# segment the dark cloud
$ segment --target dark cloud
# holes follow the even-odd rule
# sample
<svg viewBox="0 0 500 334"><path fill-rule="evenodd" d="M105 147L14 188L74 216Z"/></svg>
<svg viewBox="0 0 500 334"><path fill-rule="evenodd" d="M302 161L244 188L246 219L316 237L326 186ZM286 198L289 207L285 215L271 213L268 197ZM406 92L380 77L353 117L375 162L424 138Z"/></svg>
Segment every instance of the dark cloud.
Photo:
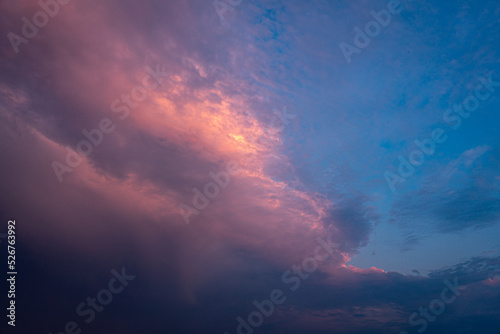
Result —
<svg viewBox="0 0 500 334"><path fill-rule="evenodd" d="M374 205L383 195L369 188L383 183L374 174L383 162L378 143L398 142L382 130L387 128L386 117L394 117L393 129L403 122L385 106L395 98L387 87L393 78L379 78L389 68L407 82L402 62L380 67L391 60L378 54L374 72L353 65L349 70L338 56L338 41L353 36L352 27L369 18L369 1L337 5L321 0L309 3L273 1L264 3L244 1L227 14L227 24L221 25L212 1L74 1L60 7L60 12L15 54L5 33L21 30L23 16L30 18L40 9L38 1L0 2L1 31L0 94L0 220L15 218L18 224L19 306L19 333L59 332L72 319L82 325L82 333L236 333L237 316L247 317L255 308L252 301L268 299L272 290L283 289L287 299L256 333L395 333L408 328L408 315L440 295L444 280L458 278L464 286L463 296L427 331L445 333L473 330L488 332L498 319L498 258L483 256L432 273L427 277L388 272L376 267L365 269L348 264L368 244L388 205ZM445 233L490 226L498 222L498 153L493 146L479 146L465 152L440 175L432 175L424 188L399 199L391 209L395 222L430 221L433 231ZM137 278L87 326L76 313L75 306L107 286L111 270L124 268ZM85 137L81 131L95 129L103 118L111 119L116 128L59 183L51 163L66 161L67 145L74 150ZM318 237L340 243L295 292L281 280L284 273L314 254ZM213 181L209 173L223 172L233 159L241 169L186 225L178 204L193 205L196 191L205 192L205 186ZM125 120L110 105L141 84L149 69L159 67L169 76L133 108ZM274 109L285 108L296 117L280 131L272 126ZM406 234L400 256L420 243L427 230ZM394 20L394 29L385 36L393 36L404 23ZM433 5L426 4L420 14L432 12ZM380 36L380 45L391 46L386 37ZM367 51L378 52L375 43ZM434 50L427 45L421 53Z"/></svg>

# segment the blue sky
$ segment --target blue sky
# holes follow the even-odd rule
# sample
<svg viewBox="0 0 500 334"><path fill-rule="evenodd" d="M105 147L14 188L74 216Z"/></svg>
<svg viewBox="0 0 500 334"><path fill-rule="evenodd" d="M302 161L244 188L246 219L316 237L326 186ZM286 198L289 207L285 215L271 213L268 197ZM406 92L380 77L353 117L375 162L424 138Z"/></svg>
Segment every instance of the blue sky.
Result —
<svg viewBox="0 0 500 334"><path fill-rule="evenodd" d="M290 63L309 64L319 67L313 80L297 79L296 110L303 110L298 128L289 130L285 142L293 157L298 173L311 189L325 191L334 200L344 196L366 197L366 204L377 208L378 217L369 242L350 263L362 266L375 266L407 273L414 269L425 272L482 252L499 249L494 236L498 234L498 203L498 129L498 91L485 101L455 130L443 121L443 114L455 104L461 103L482 82L478 80L492 72L494 82L499 80L496 42L498 9L493 3L481 5L468 3L406 4L400 15L394 15L389 25L358 55L354 54L351 64L347 64L338 45L342 41L352 42L354 34L351 28L370 21L369 11L384 9L383 1L352 5L365 6L366 10L354 11L348 19L341 8L325 5L319 12L302 8L310 24L306 31L325 29L325 33L304 42L281 63L284 68L293 67ZM396 172L399 154L407 158L416 147L414 141L428 139L436 128L442 128L449 139L436 146L436 152L425 161L405 183L397 183L395 193L391 192L384 179L384 171ZM458 223L437 217L431 210L452 210L451 218L464 218L459 227L448 230L443 225ZM402 206L411 206L419 216L412 219L398 213ZM294 14L280 13L283 18L273 21L278 26ZM488 216L483 223L468 221L482 215ZM435 201L435 208L424 208L417 205ZM301 26L300 20L293 25Z"/></svg>

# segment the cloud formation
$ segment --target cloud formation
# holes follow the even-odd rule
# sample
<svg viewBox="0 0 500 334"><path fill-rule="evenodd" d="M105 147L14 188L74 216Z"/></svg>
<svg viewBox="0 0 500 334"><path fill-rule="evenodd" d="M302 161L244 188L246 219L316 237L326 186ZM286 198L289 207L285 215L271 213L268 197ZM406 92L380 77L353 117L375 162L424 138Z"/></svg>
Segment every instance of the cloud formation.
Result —
<svg viewBox="0 0 500 334"><path fill-rule="evenodd" d="M493 1L460 4L404 3L404 11L347 67L337 44L352 37L352 27L368 21L371 11L386 7L387 1L342 3L290 1L242 2L224 14L223 25L211 1L95 1L59 3L58 11L27 42L13 46L9 33L22 34L49 1L0 2L2 20L0 96L0 220L15 218L19 223L18 251L20 268L18 301L27 307L18 311L21 332L58 332L72 319L88 332L153 333L236 333L239 318L256 310L253 302L268 299L272 290L281 289L287 298L255 333L397 333L414 328L408 318L440 295L446 281L459 280L462 294L435 322L430 323L425 333L494 332L498 323L499 263L497 242L476 233L466 240L474 247L460 251L466 259L447 258L416 260L432 240L444 251L459 248L452 237L467 231L496 235L500 213L498 137L496 133L498 99L493 97L462 127L461 137L455 136L396 194L387 194L382 171L416 138L426 135L452 101L461 101L468 90L466 79L495 69L498 5ZM78 304L108 284L110 269L126 267L137 279L87 326L74 312ZM332 251L293 291L283 279L284 271L300 277L296 267L315 254L319 238L337 244ZM226 171L232 162L237 169L213 197L205 194L214 174ZM187 225L181 203L194 208ZM199 193L210 199L209 204L197 209ZM82 154L83 140L93 146L89 154Z"/></svg>

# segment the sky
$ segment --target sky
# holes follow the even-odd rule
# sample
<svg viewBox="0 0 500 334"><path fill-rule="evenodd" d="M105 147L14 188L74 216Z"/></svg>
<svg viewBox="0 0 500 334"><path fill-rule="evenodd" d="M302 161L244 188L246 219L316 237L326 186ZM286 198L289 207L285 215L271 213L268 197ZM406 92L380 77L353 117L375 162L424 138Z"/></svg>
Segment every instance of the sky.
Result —
<svg viewBox="0 0 500 334"><path fill-rule="evenodd" d="M148 0L142 1L0 0L0 246L3 259L15 248L15 268L2 268L2 325L6 333L120 333L319 334L500 333L500 113L500 4L496 1L358 0L350 1Z"/></svg>

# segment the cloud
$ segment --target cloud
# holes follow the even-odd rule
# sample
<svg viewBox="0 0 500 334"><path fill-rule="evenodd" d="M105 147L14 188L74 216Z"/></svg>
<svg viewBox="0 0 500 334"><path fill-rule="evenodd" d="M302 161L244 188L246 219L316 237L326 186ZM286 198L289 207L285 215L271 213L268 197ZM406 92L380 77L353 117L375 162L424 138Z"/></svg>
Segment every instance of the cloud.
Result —
<svg viewBox="0 0 500 334"><path fill-rule="evenodd" d="M429 71L427 61L443 50L433 48L440 39L420 40L405 19L422 27L434 20L434 5L424 4L421 10L398 21L348 70L338 52L337 42L352 34L352 26L365 22L373 5L366 1L339 5L319 0L312 3L275 1L264 3L245 1L227 16L227 26L221 26L211 1L71 1L15 55L7 37L0 40L3 55L0 64L0 170L0 219L16 218L20 225L19 252L24 274L19 297L32 317L25 332L55 331L75 316L74 307L109 281L109 270L124 265L138 278L87 330L94 333L139 333L147 326L151 332L218 333L235 329L236 317L251 312L254 300L264 300L275 287L287 290L287 301L263 327L262 332L327 333L382 333L406 329L408 315L431 301L442 287L442 279L457 275L467 285L464 300L449 316L458 316L464 328L484 320L484 329L498 319L498 278L496 258L479 257L425 276L406 276L371 264L362 269L348 264L368 244L391 202L373 204L384 197L378 193L377 167L383 165L383 154L392 145L404 145L395 135L410 133L406 114L394 108L395 100L404 100L409 109L441 99L424 97L434 90L444 93L453 85L451 77L442 85L421 74ZM402 225L417 222L428 227L406 233L401 256L432 232L447 233L490 226L498 222L498 149L493 145L479 145L467 150L426 179L423 188L400 198L392 207L392 218ZM103 118L110 118L116 127L60 184L51 165L54 161L65 163L68 145L73 151L85 136L81 131L95 128ZM330 238L341 245L295 293L282 284L281 274L314 252L318 237ZM221 171L234 159L241 170L186 226L178 205L193 202L194 188L201 189L211 180L209 173ZM30 17L40 8L37 2L0 3L2 31L21 31L23 16ZM124 102L152 68L159 66L170 75L143 100L133 105ZM272 126L275 108L296 116L282 130ZM402 37L419 56L400 58ZM467 39L468 18L455 34L463 41ZM414 119L416 125L428 124L430 109ZM326 188L318 178L325 170L330 178ZM455 329L459 326L444 315L443 324ZM478 305L479 298L486 300L477 312L466 305ZM428 20L418 21L417 15L430 14ZM363 66L376 63L371 72ZM433 26L424 33L440 31ZM403 89L412 94L399 97ZM460 24L462 16L451 15Z"/></svg>
<svg viewBox="0 0 500 334"><path fill-rule="evenodd" d="M427 177L422 188L403 196L396 201L392 209L392 217L398 222L404 226L416 223L420 226L427 225L434 231L440 233L448 233L460 231L470 228L479 229L487 227L497 223L500 217L500 201L497 190L496 169L498 165L498 151L484 146L462 152L459 158L450 162L441 170Z"/></svg>

